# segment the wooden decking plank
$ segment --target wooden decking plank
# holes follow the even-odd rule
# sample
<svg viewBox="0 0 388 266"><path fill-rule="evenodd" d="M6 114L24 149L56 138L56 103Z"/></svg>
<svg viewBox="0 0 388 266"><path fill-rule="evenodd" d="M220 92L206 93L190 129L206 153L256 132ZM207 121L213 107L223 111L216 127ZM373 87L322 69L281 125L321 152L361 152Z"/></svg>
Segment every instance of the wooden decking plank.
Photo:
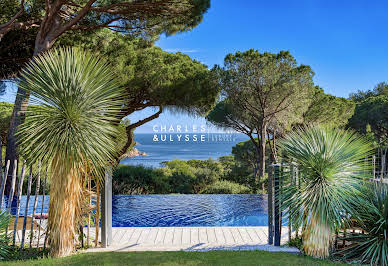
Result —
<svg viewBox="0 0 388 266"><path fill-rule="evenodd" d="M116 233L113 239L113 242L120 243L121 243L121 240L125 231L125 229L123 228L118 228L116 231Z"/></svg>
<svg viewBox="0 0 388 266"><path fill-rule="evenodd" d="M222 244L226 244L226 242L224 234L221 228L219 227L215 227L214 229L217 242L217 243Z"/></svg>
<svg viewBox="0 0 388 266"><path fill-rule="evenodd" d="M243 242L249 244L247 243L252 243L254 242L250 236L249 235L246 229L244 228L237 228L237 230L238 230L243 241Z"/></svg>
<svg viewBox="0 0 388 266"><path fill-rule="evenodd" d="M155 244L162 244L164 242L164 238L166 233L166 228L159 228L155 242Z"/></svg>
<svg viewBox="0 0 388 266"><path fill-rule="evenodd" d="M191 242L191 229L189 228L183 228L182 231L182 244L190 244Z"/></svg>
<svg viewBox="0 0 388 266"><path fill-rule="evenodd" d="M163 243L165 244L169 244L170 246L173 242L174 232L174 228L167 228L165 237Z"/></svg>
<svg viewBox="0 0 388 266"><path fill-rule="evenodd" d="M215 231L213 227L209 227L205 230L207 230L208 242L211 243L217 243L217 239L215 233Z"/></svg>
<svg viewBox="0 0 388 266"><path fill-rule="evenodd" d="M151 230L150 228L144 228L142 231L140 236L137 242L138 244L142 244L146 243L146 242L148 238L148 236Z"/></svg>
<svg viewBox="0 0 388 266"><path fill-rule="evenodd" d="M199 242L202 243L208 243L207 228L205 227L200 227L199 230Z"/></svg>
<svg viewBox="0 0 388 266"><path fill-rule="evenodd" d="M256 244L263 244L261 240L255 231L254 228L250 227L248 228L246 228L246 230L252 240L253 243Z"/></svg>
<svg viewBox="0 0 388 266"><path fill-rule="evenodd" d="M236 244L239 244L244 243L239 231L238 228L234 228L236 227L230 229L234 239L235 239Z"/></svg>
<svg viewBox="0 0 388 266"><path fill-rule="evenodd" d="M199 232L198 228L191 228L191 238L190 236L191 242L189 243L194 244L198 244L199 242Z"/></svg>
<svg viewBox="0 0 388 266"><path fill-rule="evenodd" d="M139 238L143 229L144 228L136 228L130 238L127 243L130 244L137 244Z"/></svg>
<svg viewBox="0 0 388 266"><path fill-rule="evenodd" d="M235 244L236 242L231 232L230 228L224 227L223 226L221 230L223 231L225 238L225 244Z"/></svg>
<svg viewBox="0 0 388 266"><path fill-rule="evenodd" d="M268 238L266 234L265 234L261 228L257 228L257 227L254 229L261 241L266 243L268 242Z"/></svg>
<svg viewBox="0 0 388 266"><path fill-rule="evenodd" d="M124 229L122 235L121 233L121 238L117 241L120 243L127 243L129 240L133 231L134 230L132 230L128 228L127 227L125 231Z"/></svg>
<svg viewBox="0 0 388 266"><path fill-rule="evenodd" d="M158 231L158 228L152 228L151 227L150 232L147 237L144 243L147 244L154 244L155 242Z"/></svg>
<svg viewBox="0 0 388 266"><path fill-rule="evenodd" d="M182 228L175 228L174 233L173 241L173 245L181 245L182 243L182 232L183 232Z"/></svg>

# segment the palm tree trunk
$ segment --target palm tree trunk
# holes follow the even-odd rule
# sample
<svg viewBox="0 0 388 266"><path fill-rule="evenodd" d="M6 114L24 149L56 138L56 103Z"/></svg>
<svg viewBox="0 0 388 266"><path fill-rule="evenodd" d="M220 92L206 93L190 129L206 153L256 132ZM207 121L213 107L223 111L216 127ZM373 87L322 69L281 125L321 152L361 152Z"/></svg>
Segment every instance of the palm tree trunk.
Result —
<svg viewBox="0 0 388 266"><path fill-rule="evenodd" d="M51 256L56 257L61 257L70 255L73 251L76 238L76 228L81 209L82 190L79 173L74 166L70 169L63 167L62 161L55 158L52 164L53 173L50 191L49 217L48 224L48 231L49 235L48 242L50 249Z"/></svg>
<svg viewBox="0 0 388 266"><path fill-rule="evenodd" d="M330 248L333 238L334 232L331 230L329 225L322 223L320 218L312 215L310 219L312 219L302 234L303 240L303 247L306 254L313 257L320 258L328 258L330 254Z"/></svg>

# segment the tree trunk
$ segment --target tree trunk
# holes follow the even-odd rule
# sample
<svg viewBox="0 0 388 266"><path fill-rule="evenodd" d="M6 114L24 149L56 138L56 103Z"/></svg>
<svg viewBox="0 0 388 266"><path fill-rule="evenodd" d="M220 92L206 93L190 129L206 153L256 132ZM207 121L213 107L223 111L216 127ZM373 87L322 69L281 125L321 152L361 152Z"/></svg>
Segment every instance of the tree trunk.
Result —
<svg viewBox="0 0 388 266"><path fill-rule="evenodd" d="M9 195L11 187L11 180L12 176L10 173L12 173L15 166L13 162L19 158L18 145L18 141L16 135L16 131L19 126L24 122L25 118L26 111L28 106L29 98L30 97L29 93L19 87L18 87L9 129L7 137L7 141L6 156L5 161L10 160L10 169L7 179L5 191L5 195ZM40 37L41 33L39 30L35 44L34 52L33 56L35 56L50 49L56 40L47 36L44 39Z"/></svg>
<svg viewBox="0 0 388 266"><path fill-rule="evenodd" d="M52 165L53 172L50 190L49 216L48 223L48 244L49 242L51 256L56 257L61 257L70 255L74 250L76 238L76 233L77 223L81 214L82 188L78 171L74 168L70 169L64 167L62 162L57 160L54 158Z"/></svg>
<svg viewBox="0 0 388 266"><path fill-rule="evenodd" d="M10 161L10 163L5 190L5 195L9 195L11 187L11 182L13 170L18 166L13 163L19 158L17 146L17 139L15 135L17 127L23 123L25 118L25 112L27 108L29 98L29 94L25 91L19 88L18 89L12 115L9 129L7 137L7 143L6 156L5 161Z"/></svg>
<svg viewBox="0 0 388 266"><path fill-rule="evenodd" d="M328 258L330 254L330 248L333 241L333 237L335 233L333 232L328 224L319 217L314 216L316 215L311 215L309 224L306 227L302 234L303 242L303 248L306 254L313 257L320 258Z"/></svg>
<svg viewBox="0 0 388 266"><path fill-rule="evenodd" d="M259 157L260 151L259 144L257 143L251 134L248 135L252 143L255 148L256 153L254 167L254 177L258 184L259 184L261 180L261 176L259 175L260 167L260 155ZM254 191L256 194L257 189L255 186Z"/></svg>
<svg viewBox="0 0 388 266"><path fill-rule="evenodd" d="M265 164L266 146L266 137L267 127L266 123L263 122L260 128L260 133L259 158L260 167L259 168L259 176L264 178L265 174Z"/></svg>

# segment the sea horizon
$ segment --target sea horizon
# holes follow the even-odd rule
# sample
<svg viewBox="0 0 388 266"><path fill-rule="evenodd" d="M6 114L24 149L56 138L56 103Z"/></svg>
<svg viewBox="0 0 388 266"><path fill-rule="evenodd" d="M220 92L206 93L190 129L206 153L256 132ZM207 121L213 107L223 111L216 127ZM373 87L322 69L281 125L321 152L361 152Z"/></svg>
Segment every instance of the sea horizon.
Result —
<svg viewBox="0 0 388 266"><path fill-rule="evenodd" d="M210 158L215 160L220 157L230 155L232 151L232 147L238 143L249 139L246 135L239 133L219 133L201 132L191 133L187 132L177 133L161 132L163 133L135 133L135 140L137 144L135 148L142 152L146 153L148 155L124 159L119 163L127 165L144 165L142 166L157 168L162 166L161 163L165 161L177 160L190 160L194 159L199 160L206 160Z"/></svg>

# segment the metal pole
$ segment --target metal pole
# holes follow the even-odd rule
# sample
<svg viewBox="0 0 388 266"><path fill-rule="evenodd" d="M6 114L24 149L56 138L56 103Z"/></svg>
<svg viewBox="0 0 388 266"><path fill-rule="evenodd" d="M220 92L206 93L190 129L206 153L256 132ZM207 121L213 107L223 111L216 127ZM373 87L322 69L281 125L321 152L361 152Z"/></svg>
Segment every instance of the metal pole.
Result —
<svg viewBox="0 0 388 266"><path fill-rule="evenodd" d="M280 183L280 167L277 163L277 165L274 165L274 234L275 232L274 241L274 245L276 246L280 246L280 219L280 199L279 195Z"/></svg>
<svg viewBox="0 0 388 266"><path fill-rule="evenodd" d="M101 202L101 237L102 247L104 248L110 246L112 243L112 174L111 170L108 170L105 175L104 188L102 189Z"/></svg>
<svg viewBox="0 0 388 266"><path fill-rule="evenodd" d="M273 167L271 166L269 167L268 180L268 186L267 190L268 196L268 244L271 245L273 244L273 191L273 181L272 183L273 175Z"/></svg>

